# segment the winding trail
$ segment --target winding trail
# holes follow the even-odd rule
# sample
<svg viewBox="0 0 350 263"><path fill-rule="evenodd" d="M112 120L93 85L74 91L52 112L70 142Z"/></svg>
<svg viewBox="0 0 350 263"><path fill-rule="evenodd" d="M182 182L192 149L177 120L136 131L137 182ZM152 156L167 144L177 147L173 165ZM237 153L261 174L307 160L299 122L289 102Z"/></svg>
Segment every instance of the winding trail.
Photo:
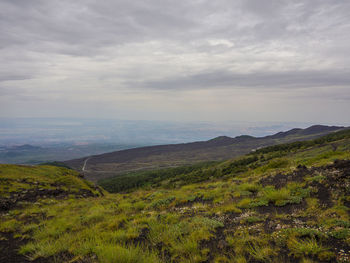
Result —
<svg viewBox="0 0 350 263"><path fill-rule="evenodd" d="M88 160L92 158L91 157L87 158L84 162L84 164L82 168L82 171L86 171L85 170L87 163Z"/></svg>

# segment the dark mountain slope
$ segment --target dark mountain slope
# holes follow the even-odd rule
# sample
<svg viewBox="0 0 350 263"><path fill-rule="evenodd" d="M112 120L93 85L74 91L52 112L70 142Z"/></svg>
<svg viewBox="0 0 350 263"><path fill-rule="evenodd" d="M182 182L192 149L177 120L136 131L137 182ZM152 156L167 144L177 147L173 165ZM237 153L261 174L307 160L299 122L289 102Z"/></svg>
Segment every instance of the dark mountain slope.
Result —
<svg viewBox="0 0 350 263"><path fill-rule="evenodd" d="M91 180L97 180L114 176L122 173L139 170L144 170L180 166L209 161L219 161L236 157L248 153L252 150L262 147L302 140L312 139L345 128L341 127L316 125L305 129L295 129L285 132L281 132L271 136L257 138L252 136L244 135L233 138L222 136L206 141L180 144L164 145L144 147L119 151L77 159L63 162L67 165L77 170L83 170L86 177Z"/></svg>
<svg viewBox="0 0 350 263"><path fill-rule="evenodd" d="M317 137L320 133L324 133L322 134L333 132L339 130L340 128L344 128L345 127L334 126L314 125L315 126L311 126L305 129L296 128L288 131L286 132L280 132L274 135L267 137L276 138L283 138L287 136L303 136L314 135Z"/></svg>

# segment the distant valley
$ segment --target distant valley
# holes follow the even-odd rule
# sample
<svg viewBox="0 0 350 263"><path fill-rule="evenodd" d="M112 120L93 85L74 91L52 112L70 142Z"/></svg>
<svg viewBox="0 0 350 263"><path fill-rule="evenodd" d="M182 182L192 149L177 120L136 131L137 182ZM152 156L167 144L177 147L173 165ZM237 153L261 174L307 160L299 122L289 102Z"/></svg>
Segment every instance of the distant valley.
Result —
<svg viewBox="0 0 350 263"><path fill-rule="evenodd" d="M142 146L140 144L130 145L126 145L107 143L86 143L82 144L56 143L57 144L45 145L36 145L26 144L20 145L0 146L0 163L23 164L38 164L48 162L57 161L61 161L66 160L72 158L80 158L80 157L92 154L99 154L107 152L131 148Z"/></svg>

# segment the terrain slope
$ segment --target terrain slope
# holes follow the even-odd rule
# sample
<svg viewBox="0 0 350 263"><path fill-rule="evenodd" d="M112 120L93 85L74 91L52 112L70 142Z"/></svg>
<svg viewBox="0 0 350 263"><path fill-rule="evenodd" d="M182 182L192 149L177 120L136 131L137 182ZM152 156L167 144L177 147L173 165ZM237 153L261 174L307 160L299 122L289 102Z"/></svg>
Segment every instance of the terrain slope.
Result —
<svg viewBox="0 0 350 263"><path fill-rule="evenodd" d="M263 147L277 144L316 138L335 131L343 129L343 127L315 125L305 129L295 129L285 132L280 132L274 135L259 138L246 135L240 136L233 138L222 136L207 141L179 144L153 146L137 148L113 152L66 161L63 163L79 171L83 171L86 178L94 181L133 171L140 171L170 167L175 167L210 161L220 161L239 156L248 153L252 150Z"/></svg>
<svg viewBox="0 0 350 263"><path fill-rule="evenodd" d="M175 170L159 178L146 178L147 183L115 194L108 193L81 178L77 172L64 168L48 166L32 166L0 165L1 195L0 232L0 262L101 262L105 263L126 262L222 262L250 263L263 262L287 263L336 262L349 262L350 246L350 130L343 130L312 140L266 147L238 158L187 170Z"/></svg>

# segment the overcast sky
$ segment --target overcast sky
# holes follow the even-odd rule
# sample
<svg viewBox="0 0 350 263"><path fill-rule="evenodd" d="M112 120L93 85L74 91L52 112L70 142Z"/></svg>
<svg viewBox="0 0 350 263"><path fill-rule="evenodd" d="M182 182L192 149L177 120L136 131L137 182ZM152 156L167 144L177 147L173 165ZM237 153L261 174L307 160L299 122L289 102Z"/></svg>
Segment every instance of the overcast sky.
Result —
<svg viewBox="0 0 350 263"><path fill-rule="evenodd" d="M189 0L185 1L161 0L124 1L114 0L0 0L0 117L79 117L156 120L253 121L297 121L319 123L350 123L350 1L342 0L241 0L221 1Z"/></svg>

